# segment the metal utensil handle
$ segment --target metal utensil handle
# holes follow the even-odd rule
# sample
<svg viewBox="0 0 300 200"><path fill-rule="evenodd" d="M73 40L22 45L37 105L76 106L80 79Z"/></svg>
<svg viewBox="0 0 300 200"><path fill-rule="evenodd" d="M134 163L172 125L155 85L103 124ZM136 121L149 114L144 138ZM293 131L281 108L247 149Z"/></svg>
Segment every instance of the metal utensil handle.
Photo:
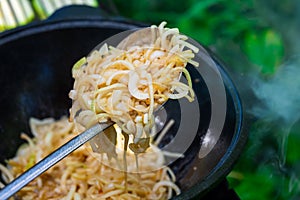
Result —
<svg viewBox="0 0 300 200"><path fill-rule="evenodd" d="M97 124L75 137L65 144L59 148L42 160L32 167L15 179L1 190L0 191L0 200L4 200L10 197L21 189L34 179L61 160L91 139L99 133L111 126L113 123L105 123L101 124Z"/></svg>

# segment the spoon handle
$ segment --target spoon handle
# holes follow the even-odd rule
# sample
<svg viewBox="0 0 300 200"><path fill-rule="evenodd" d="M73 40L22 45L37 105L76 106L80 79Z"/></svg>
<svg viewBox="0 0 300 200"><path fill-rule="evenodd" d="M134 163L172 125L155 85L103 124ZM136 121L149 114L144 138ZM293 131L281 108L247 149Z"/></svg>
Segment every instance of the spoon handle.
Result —
<svg viewBox="0 0 300 200"><path fill-rule="evenodd" d="M0 199L3 200L7 199L13 195L25 186L34 179L40 175L61 160L81 146L88 141L94 137L99 133L110 127L113 123L109 122L107 123L99 124L99 123L83 132L66 143L36 164L25 172L19 176L3 188L0 192Z"/></svg>

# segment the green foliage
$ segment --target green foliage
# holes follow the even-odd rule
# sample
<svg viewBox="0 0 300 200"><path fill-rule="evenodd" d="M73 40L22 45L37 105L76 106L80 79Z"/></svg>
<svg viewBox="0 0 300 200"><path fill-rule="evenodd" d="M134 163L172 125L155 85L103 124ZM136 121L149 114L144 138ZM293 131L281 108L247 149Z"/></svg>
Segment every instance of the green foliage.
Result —
<svg viewBox="0 0 300 200"><path fill-rule="evenodd" d="M192 6L190 8L178 21L177 24L181 31L187 34L191 37L197 40L206 45L211 45L215 43L215 41L220 39L224 40L228 40L235 39L241 35L246 29L254 25L254 21L244 19L239 17L240 15L248 9L247 6L242 6L237 1L233 1L229 5L227 1L221 0L206 0L204 1L199 1Z"/></svg>
<svg viewBox="0 0 300 200"><path fill-rule="evenodd" d="M300 149L299 151L300 143L300 123L298 123L294 125L294 126L290 131L287 143L288 143L286 152L287 151L286 156L287 154L286 160L287 164L292 165L296 164L298 165L298 169L297 171L299 172L298 177L300 177Z"/></svg>
<svg viewBox="0 0 300 200"><path fill-rule="evenodd" d="M211 13L207 12L210 7L219 2L221 2L221 0L205 0L203 1L199 1L194 5L188 9L185 13L176 23L176 25L182 32L187 34L191 37L201 42L206 45L211 44L214 42L214 35L213 33L215 28L218 28L214 26L219 23L218 18L214 17L208 17ZM206 28L201 28L201 27L205 27Z"/></svg>
<svg viewBox="0 0 300 200"><path fill-rule="evenodd" d="M260 31L253 32L255 31L248 31L245 35L242 45L244 51L250 60L258 67L260 72L264 74L274 74L278 66L280 65L284 55L283 43L279 35L275 31L271 29Z"/></svg>
<svg viewBox="0 0 300 200"><path fill-rule="evenodd" d="M270 166L267 162L265 165L260 165L255 171L250 173L248 172L243 172L242 178L236 180L236 177L232 177L230 173L228 177L226 177L239 196L244 200L259 200L276 199L280 200L291 199L296 196L290 192L291 187L290 186L290 179L289 175L283 176L279 173L274 173L274 171L278 171L275 164Z"/></svg>
<svg viewBox="0 0 300 200"><path fill-rule="evenodd" d="M291 130L287 129L281 124L273 125L269 119L255 121L250 130L249 141L240 159L236 165L233 171L229 174L227 178L231 185L243 200L254 200L276 199L280 200L291 199L300 199L300 154L299 150L300 142L300 121L294 125Z"/></svg>
<svg viewBox="0 0 300 200"><path fill-rule="evenodd" d="M254 199L259 200L272 199L272 198L274 194L274 185L275 183L269 175L271 170L267 169L261 169L260 171L253 173L243 173L243 178L239 180L238 180L234 178L229 175L228 180L239 196L244 200L252 200ZM255 193L253 190L255 187ZM252 187L252 192L251 190Z"/></svg>

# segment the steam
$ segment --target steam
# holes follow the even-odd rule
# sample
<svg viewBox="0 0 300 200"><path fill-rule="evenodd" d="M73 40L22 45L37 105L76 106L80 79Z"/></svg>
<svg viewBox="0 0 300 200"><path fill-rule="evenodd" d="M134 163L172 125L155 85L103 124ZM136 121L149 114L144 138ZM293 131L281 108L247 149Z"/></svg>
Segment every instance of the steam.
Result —
<svg viewBox="0 0 300 200"><path fill-rule="evenodd" d="M255 78L253 83L254 93L257 98L262 102L264 106L254 107L253 109L253 113L256 117L261 118L267 118L271 121L275 121L279 120L286 126L292 126L300 117L300 59L293 58L289 61L279 68L275 76L265 81Z"/></svg>
<svg viewBox="0 0 300 200"><path fill-rule="evenodd" d="M276 155L276 164L280 173L287 171L285 166L286 162L287 146L290 132L293 126L300 118L300 60L299 56L291 59L280 67L274 76L266 80L261 79L258 75L254 76L251 76L252 83L251 87L254 95L259 101L248 111L259 120L263 120L268 123L267 127L262 127L263 130L259 133L269 135L273 137L277 137L278 145L278 155ZM297 177L295 171L290 171L288 175L290 180L288 190L290 192L295 189L295 186L300 185L300 181ZM272 135L275 132L279 129L282 134ZM283 174L281 175L285 176L288 174ZM274 132L270 134L270 131Z"/></svg>

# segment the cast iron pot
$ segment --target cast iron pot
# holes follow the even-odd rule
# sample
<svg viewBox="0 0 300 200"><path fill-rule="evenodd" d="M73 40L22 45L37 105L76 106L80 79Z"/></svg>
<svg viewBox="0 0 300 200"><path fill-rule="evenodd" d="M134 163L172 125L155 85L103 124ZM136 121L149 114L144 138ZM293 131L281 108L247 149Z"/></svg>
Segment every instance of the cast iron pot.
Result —
<svg viewBox="0 0 300 200"><path fill-rule="evenodd" d="M68 97L68 93L72 87L73 83L71 76L71 67L77 60L86 55L99 43L110 36L126 30L142 27L142 24L120 18L112 18L97 9L73 6L64 8L53 15L50 19L5 32L0 35L0 113L0 161L5 164L5 160L14 156L18 147L25 142L20 139L20 132L30 133L28 122L30 117L42 118L53 117L57 119L64 115L68 115L68 110L71 105L71 101ZM227 106L225 123L220 138L214 148L206 157L199 159L198 154L203 137L207 130L211 113L211 104L209 95L204 80L198 78L193 87L200 99L199 108L201 119L197 125L197 134L192 144L185 153L185 157L174 162L170 166L176 174L178 183L183 193L173 199L191 199L208 198L221 199L217 193L224 195L224 178L229 173L242 150L248 134L242 130L243 115L241 102L235 87L225 70L223 64L210 52L211 57L220 71L226 90ZM175 130L181 120L176 111L179 104L173 100L166 108L168 115L176 119ZM197 70L189 68L192 78L199 76ZM226 189L228 198L237 198L232 191ZM218 185L218 190L210 194L209 191L215 190Z"/></svg>

